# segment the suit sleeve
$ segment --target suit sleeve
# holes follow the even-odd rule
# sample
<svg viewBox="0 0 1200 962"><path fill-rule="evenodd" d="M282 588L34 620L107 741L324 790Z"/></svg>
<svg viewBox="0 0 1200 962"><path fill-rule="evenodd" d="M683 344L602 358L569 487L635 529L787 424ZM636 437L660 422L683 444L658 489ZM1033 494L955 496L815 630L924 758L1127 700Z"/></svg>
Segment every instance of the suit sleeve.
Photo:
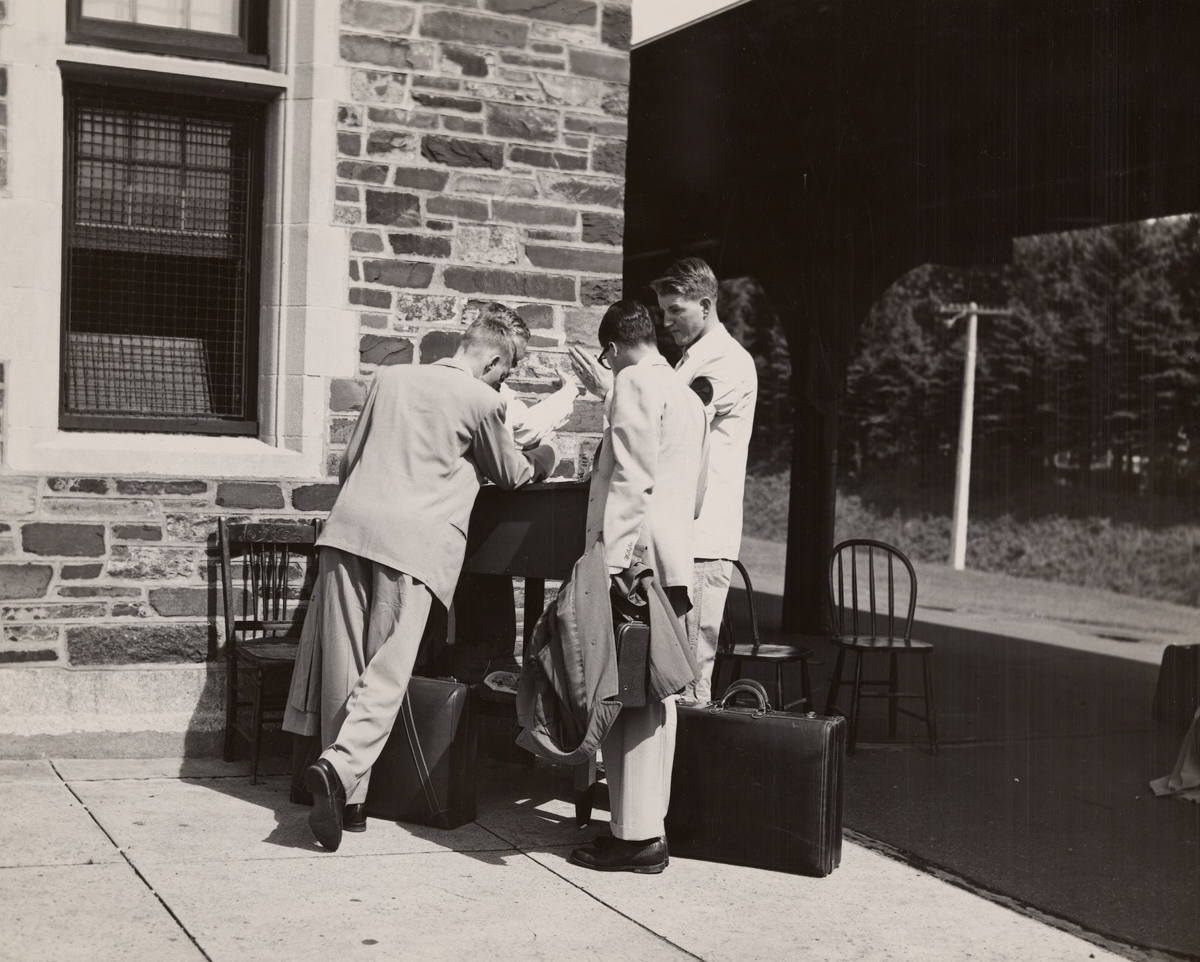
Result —
<svg viewBox="0 0 1200 962"><path fill-rule="evenodd" d="M706 495L711 453L710 436L706 411L703 433L702 451L697 481L694 513L693 520L699 519L701 514Z"/></svg>
<svg viewBox="0 0 1200 962"><path fill-rule="evenodd" d="M647 509L654 488L662 426L662 401L651 380L640 378L637 369L632 369L614 384L611 400L610 419L614 466L605 507L603 530L606 562L610 570L622 570L632 563L634 549L640 539Z"/></svg>
<svg viewBox="0 0 1200 962"><path fill-rule="evenodd" d="M522 485L546 476L554 465L553 449L544 444L526 455L518 450L504 422L504 405L497 405L481 422L473 437L470 450L472 458L484 476L505 490L512 490Z"/></svg>
<svg viewBox="0 0 1200 962"><path fill-rule="evenodd" d="M340 486L344 485L347 479L358 461L370 429L373 409L378 391L378 375L372 381L367 396L339 465L338 477Z"/></svg>

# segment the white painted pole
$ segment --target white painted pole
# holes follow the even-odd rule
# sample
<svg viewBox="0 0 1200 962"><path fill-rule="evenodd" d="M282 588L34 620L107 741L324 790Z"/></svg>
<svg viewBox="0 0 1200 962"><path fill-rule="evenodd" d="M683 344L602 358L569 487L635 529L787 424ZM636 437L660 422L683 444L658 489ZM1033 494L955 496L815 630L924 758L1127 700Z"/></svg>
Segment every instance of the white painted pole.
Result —
<svg viewBox="0 0 1200 962"><path fill-rule="evenodd" d="M964 376L956 470L952 533L951 562L954 570L964 570L966 548L972 443L974 388L977 346L978 307L973 301L968 308L967 342L964 365Z"/></svg>

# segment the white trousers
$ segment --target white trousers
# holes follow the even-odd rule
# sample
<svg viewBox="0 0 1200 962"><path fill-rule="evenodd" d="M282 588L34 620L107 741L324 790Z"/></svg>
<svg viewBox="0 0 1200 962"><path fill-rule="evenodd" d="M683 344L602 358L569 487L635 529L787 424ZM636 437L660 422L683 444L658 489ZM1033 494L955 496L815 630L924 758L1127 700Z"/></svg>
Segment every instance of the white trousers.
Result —
<svg viewBox="0 0 1200 962"><path fill-rule="evenodd" d="M642 708L623 708L601 745L610 800L612 834L619 839L646 840L666 835L664 823L670 797L671 777L676 738L676 697L660 702L651 703Z"/></svg>
<svg viewBox="0 0 1200 962"><path fill-rule="evenodd" d="M722 620L731 580L733 561L722 559L698 559L694 561L691 598L693 607L687 612L686 625L689 644L701 675L684 693L684 700L704 705L711 701L711 685Z"/></svg>

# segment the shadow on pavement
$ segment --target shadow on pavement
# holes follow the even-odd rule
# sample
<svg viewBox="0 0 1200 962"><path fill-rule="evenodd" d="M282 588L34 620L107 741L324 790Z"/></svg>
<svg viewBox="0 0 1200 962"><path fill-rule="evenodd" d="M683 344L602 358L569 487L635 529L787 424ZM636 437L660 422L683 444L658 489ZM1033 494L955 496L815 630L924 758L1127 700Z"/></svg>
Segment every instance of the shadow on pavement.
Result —
<svg viewBox="0 0 1200 962"><path fill-rule="evenodd" d="M917 622L913 636L935 643L935 684L941 753L933 758L926 747L924 725L902 717L897 739L887 741L885 703L867 701L860 725L860 750L847 762L844 826L991 891L1126 943L1200 958L1200 806L1152 796L1147 782L1170 771L1178 750L1179 732L1150 720L1157 670L1152 664L973 630ZM833 647L819 646L811 663L815 701L822 706L834 657ZM759 612L769 635L778 635L781 598L756 592ZM787 677L788 697L799 690L799 675ZM887 675L885 658L874 676Z"/></svg>

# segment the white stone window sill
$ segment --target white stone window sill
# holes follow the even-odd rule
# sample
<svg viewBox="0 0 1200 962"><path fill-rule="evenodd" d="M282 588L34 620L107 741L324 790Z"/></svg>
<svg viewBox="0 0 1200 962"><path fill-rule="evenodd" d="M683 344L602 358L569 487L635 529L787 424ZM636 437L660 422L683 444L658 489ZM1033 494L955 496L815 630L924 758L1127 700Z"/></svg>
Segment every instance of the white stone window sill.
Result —
<svg viewBox="0 0 1200 962"><path fill-rule="evenodd" d="M324 475L319 456L273 446L255 438L188 435L56 432L53 436L37 442L24 452L12 451L8 467L19 473L90 475L166 475L199 478L317 478ZM321 451L321 444L304 444L305 449Z"/></svg>

